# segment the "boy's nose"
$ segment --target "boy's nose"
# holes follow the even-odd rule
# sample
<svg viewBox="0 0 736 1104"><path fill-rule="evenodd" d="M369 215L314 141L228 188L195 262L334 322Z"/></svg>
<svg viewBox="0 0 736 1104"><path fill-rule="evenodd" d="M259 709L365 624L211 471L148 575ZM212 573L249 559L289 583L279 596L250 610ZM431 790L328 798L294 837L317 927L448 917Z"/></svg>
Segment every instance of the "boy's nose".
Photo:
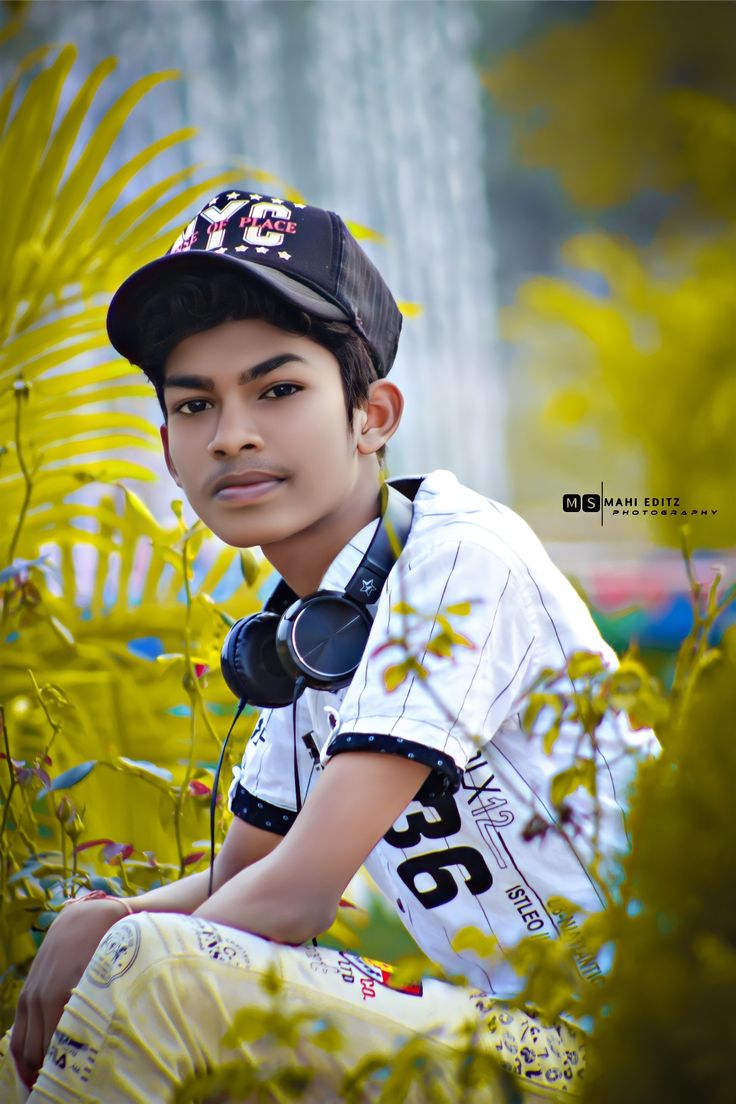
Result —
<svg viewBox="0 0 736 1104"><path fill-rule="evenodd" d="M261 449L263 445L263 439L255 426L241 413L222 414L218 421L215 433L208 447L208 451L213 455L234 455L245 449Z"/></svg>

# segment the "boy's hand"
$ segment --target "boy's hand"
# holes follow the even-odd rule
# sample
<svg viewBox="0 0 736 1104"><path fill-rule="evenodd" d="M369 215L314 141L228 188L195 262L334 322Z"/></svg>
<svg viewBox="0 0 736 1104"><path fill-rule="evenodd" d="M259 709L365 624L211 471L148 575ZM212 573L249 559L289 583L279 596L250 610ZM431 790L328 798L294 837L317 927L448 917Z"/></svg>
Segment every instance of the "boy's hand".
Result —
<svg viewBox="0 0 736 1104"><path fill-rule="evenodd" d="M21 1078L30 1090L35 1081L64 1007L105 933L124 913L114 901L99 900L63 909L53 922L34 960L19 999L10 1042L10 1050Z"/></svg>

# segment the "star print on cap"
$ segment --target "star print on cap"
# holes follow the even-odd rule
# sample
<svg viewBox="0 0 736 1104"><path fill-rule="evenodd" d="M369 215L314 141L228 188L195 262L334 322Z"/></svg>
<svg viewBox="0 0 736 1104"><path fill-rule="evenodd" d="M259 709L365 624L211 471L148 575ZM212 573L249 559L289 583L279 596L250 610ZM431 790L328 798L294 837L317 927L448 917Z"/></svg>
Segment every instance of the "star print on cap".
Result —
<svg viewBox="0 0 736 1104"><path fill-rule="evenodd" d="M403 319L387 284L338 214L321 208L244 190L230 189L215 196L188 222L165 255L140 268L125 280L112 298L107 317L107 332L114 347L134 364L140 363L141 337L138 326L139 309L166 280L196 272L206 274L212 265L258 280L301 309L321 319L346 322L363 337L375 355L380 375L386 376L395 358Z"/></svg>

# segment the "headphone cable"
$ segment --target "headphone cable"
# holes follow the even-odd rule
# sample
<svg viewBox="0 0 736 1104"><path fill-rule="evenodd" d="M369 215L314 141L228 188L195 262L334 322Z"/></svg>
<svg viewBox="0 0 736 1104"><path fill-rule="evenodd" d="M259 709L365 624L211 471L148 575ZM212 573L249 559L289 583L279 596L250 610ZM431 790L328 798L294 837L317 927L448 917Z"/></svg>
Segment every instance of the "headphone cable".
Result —
<svg viewBox="0 0 736 1104"><path fill-rule="evenodd" d="M296 739L296 724L297 702L305 686L305 677L299 676L295 681L292 703L293 750L293 762L295 793L296 811L297 815L301 811L302 805L298 769Z"/></svg>
<svg viewBox="0 0 736 1104"><path fill-rule="evenodd" d="M214 859L215 813L219 783L219 778L227 745L235 724L247 703L247 698L241 698L229 730L224 740L216 770L211 797L210 810L210 866L207 898L211 897L213 890Z"/></svg>
<svg viewBox="0 0 736 1104"><path fill-rule="evenodd" d="M294 770L295 792L296 811L297 815L301 811L302 805L299 779L297 753L296 732L296 724L297 702L305 686L305 678L301 676L296 679L292 704L293 751L293 764ZM312 937L311 942L314 947L319 947L316 937Z"/></svg>

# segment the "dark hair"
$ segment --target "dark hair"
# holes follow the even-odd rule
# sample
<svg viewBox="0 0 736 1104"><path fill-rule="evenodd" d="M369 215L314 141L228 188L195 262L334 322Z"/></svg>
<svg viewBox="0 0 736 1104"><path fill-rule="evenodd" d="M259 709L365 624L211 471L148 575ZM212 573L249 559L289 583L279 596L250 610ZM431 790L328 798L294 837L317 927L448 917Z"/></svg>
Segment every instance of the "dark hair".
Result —
<svg viewBox="0 0 736 1104"><path fill-rule="evenodd" d="M216 271L209 275L186 275L169 284L147 301L139 316L142 349L139 366L153 384L165 421L167 417L163 387L165 362L175 346L185 338L230 321L253 318L261 319L287 332L307 337L331 351L339 363L348 423L352 425L353 411L367 401L369 384L380 377L371 350L362 337L346 323L321 320L303 311L260 283L234 273ZM379 463L384 466L385 444L376 453Z"/></svg>

